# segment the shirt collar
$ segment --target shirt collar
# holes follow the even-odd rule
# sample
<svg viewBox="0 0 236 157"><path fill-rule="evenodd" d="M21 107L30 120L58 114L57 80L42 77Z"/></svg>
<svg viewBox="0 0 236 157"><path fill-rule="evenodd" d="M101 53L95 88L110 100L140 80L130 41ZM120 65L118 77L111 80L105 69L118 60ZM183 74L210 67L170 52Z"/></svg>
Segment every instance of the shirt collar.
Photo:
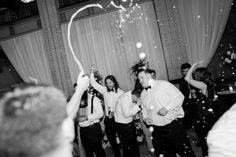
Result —
<svg viewBox="0 0 236 157"><path fill-rule="evenodd" d="M153 87L155 82L155 80L154 79L150 79L149 82L149 86Z"/></svg>
<svg viewBox="0 0 236 157"><path fill-rule="evenodd" d="M131 98L131 94L132 95L130 90L129 92L128 90L127 95L130 99Z"/></svg>

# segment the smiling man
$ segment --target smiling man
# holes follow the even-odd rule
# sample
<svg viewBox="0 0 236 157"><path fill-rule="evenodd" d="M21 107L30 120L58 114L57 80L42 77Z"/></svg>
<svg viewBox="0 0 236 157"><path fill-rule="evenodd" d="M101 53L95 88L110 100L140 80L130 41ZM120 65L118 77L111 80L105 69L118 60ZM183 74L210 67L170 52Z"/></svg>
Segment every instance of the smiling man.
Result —
<svg viewBox="0 0 236 157"><path fill-rule="evenodd" d="M142 106L142 112L144 121L147 125L151 125L154 129L152 133L153 139L153 144L155 151L155 155L158 156L162 154L169 157L175 157L177 152L181 157L190 157L195 156L190 145L189 140L187 137L186 132L183 126L182 118L184 117L184 112L182 108L182 105L184 98L183 94L173 85L167 81L161 80L154 80L151 75L151 70L147 69L143 69L138 72L138 78L143 88L144 88L141 94Z"/></svg>

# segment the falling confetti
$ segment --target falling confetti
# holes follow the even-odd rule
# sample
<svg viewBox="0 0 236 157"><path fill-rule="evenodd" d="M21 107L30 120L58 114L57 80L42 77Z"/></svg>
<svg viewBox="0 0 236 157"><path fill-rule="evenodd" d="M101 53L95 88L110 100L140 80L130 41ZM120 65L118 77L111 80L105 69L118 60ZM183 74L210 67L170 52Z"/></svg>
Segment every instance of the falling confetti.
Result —
<svg viewBox="0 0 236 157"><path fill-rule="evenodd" d="M136 45L137 48L141 48L142 47L142 43L141 42L137 42Z"/></svg>
<svg viewBox="0 0 236 157"><path fill-rule="evenodd" d="M213 112L213 109L211 108L208 109L209 112Z"/></svg>
<svg viewBox="0 0 236 157"><path fill-rule="evenodd" d="M146 55L144 52L143 52L139 54L139 57L141 60L145 59Z"/></svg>
<svg viewBox="0 0 236 157"><path fill-rule="evenodd" d="M126 27L126 24L131 24L135 22L136 20L140 20L142 19L142 15L140 14L143 14L138 12L140 11L136 10L141 8L139 4L137 2L134 6L133 3L133 1L131 0L129 6L129 8L127 9L121 5L119 5L119 6L114 3L114 1L111 1L109 5L108 6L108 7L112 6L118 9L119 9L119 18L116 23L116 25L118 29L119 32L120 30L123 34L127 31L128 27Z"/></svg>
<svg viewBox="0 0 236 157"><path fill-rule="evenodd" d="M152 104L150 107L150 110L153 110L154 108L154 106Z"/></svg>
<svg viewBox="0 0 236 157"><path fill-rule="evenodd" d="M153 148L151 148L150 151L153 152L156 150Z"/></svg>
<svg viewBox="0 0 236 157"><path fill-rule="evenodd" d="M151 125L151 127L149 127L149 131L152 132L154 131L154 129Z"/></svg>
<svg viewBox="0 0 236 157"><path fill-rule="evenodd" d="M111 5L118 9L122 9L120 10L125 11L127 10L121 5L117 6L114 2L115 1L111 1L110 4Z"/></svg>
<svg viewBox="0 0 236 157"><path fill-rule="evenodd" d="M130 2L129 6L132 6L133 4L133 0L130 0ZM136 3L136 5L137 5L137 4Z"/></svg>

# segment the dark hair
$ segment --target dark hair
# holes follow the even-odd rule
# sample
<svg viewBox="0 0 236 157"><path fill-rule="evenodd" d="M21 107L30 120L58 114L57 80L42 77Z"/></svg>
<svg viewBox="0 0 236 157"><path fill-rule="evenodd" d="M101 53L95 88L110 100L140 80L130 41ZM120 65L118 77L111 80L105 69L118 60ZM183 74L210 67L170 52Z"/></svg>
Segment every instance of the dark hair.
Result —
<svg viewBox="0 0 236 157"><path fill-rule="evenodd" d="M194 73L195 75L196 77L197 75L198 80L203 82L207 84L209 84L211 80L211 74L208 70L208 69L204 67L200 67L196 69Z"/></svg>
<svg viewBox="0 0 236 157"><path fill-rule="evenodd" d="M63 93L57 89L53 87L47 86L26 85L25 87L16 88L14 91L6 93L6 95L1 99L0 106L0 156L15 157L21 156L28 157L38 157L44 154L57 148L59 144L58 141L58 136L61 130L60 129L62 123L66 116L66 99Z"/></svg>
<svg viewBox="0 0 236 157"><path fill-rule="evenodd" d="M156 74L155 70L149 69L140 69L137 73L137 77L139 73L143 72L147 74L152 74L152 73Z"/></svg>
<svg viewBox="0 0 236 157"><path fill-rule="evenodd" d="M74 83L73 85L74 89L77 85L77 83Z"/></svg>
<svg viewBox="0 0 236 157"><path fill-rule="evenodd" d="M84 92L81 98L83 100L87 100L88 98L88 94L87 90L85 91Z"/></svg>
<svg viewBox="0 0 236 157"><path fill-rule="evenodd" d="M185 63L181 65L181 70L186 69L190 69L191 67L192 66L188 63Z"/></svg>
<svg viewBox="0 0 236 157"><path fill-rule="evenodd" d="M142 91L142 89L138 88L136 88L132 90L131 93L131 94L136 96L139 97L140 97L140 95Z"/></svg>
<svg viewBox="0 0 236 157"><path fill-rule="evenodd" d="M156 74L155 70L151 69L148 69L150 73Z"/></svg>
<svg viewBox="0 0 236 157"><path fill-rule="evenodd" d="M111 80L114 84L115 91L116 93L119 87L119 85L116 79L113 75L108 75L105 79L105 84L106 84L107 79ZM107 90L109 91L108 87ZM107 88L107 85L106 86Z"/></svg>
<svg viewBox="0 0 236 157"><path fill-rule="evenodd" d="M86 90L83 94L80 101L80 108L83 108L87 106L88 105L87 101L88 103L88 91ZM83 105L81 105L81 101L84 101L85 104Z"/></svg>
<svg viewBox="0 0 236 157"><path fill-rule="evenodd" d="M201 81L205 83L206 83L207 87L208 97L209 99L213 99L214 95L214 92L215 84L211 77L211 73L209 72L207 68L203 67L200 67L196 69L194 73L195 77L197 76L198 79L197 80Z"/></svg>
<svg viewBox="0 0 236 157"><path fill-rule="evenodd" d="M153 79L157 78L156 77L156 71L152 69L148 69L150 70L150 73Z"/></svg>
<svg viewBox="0 0 236 157"><path fill-rule="evenodd" d="M134 89L140 89L142 92L143 88L142 85L140 83L138 77L135 82Z"/></svg>
<svg viewBox="0 0 236 157"><path fill-rule="evenodd" d="M148 69L149 68L149 64L146 60L146 59L142 60L141 60L132 66L130 70L131 70L131 73L137 76L139 71L143 69Z"/></svg>

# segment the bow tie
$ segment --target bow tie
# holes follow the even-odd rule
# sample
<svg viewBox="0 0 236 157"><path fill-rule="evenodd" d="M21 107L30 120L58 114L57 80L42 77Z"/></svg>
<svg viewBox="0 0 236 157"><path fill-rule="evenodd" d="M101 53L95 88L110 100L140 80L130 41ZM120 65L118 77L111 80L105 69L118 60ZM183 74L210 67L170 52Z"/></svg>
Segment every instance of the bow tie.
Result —
<svg viewBox="0 0 236 157"><path fill-rule="evenodd" d="M147 90L146 91L149 89L151 89L151 86L149 86L143 89Z"/></svg>
<svg viewBox="0 0 236 157"><path fill-rule="evenodd" d="M115 90L113 89L107 89L109 93L110 92L115 92Z"/></svg>

